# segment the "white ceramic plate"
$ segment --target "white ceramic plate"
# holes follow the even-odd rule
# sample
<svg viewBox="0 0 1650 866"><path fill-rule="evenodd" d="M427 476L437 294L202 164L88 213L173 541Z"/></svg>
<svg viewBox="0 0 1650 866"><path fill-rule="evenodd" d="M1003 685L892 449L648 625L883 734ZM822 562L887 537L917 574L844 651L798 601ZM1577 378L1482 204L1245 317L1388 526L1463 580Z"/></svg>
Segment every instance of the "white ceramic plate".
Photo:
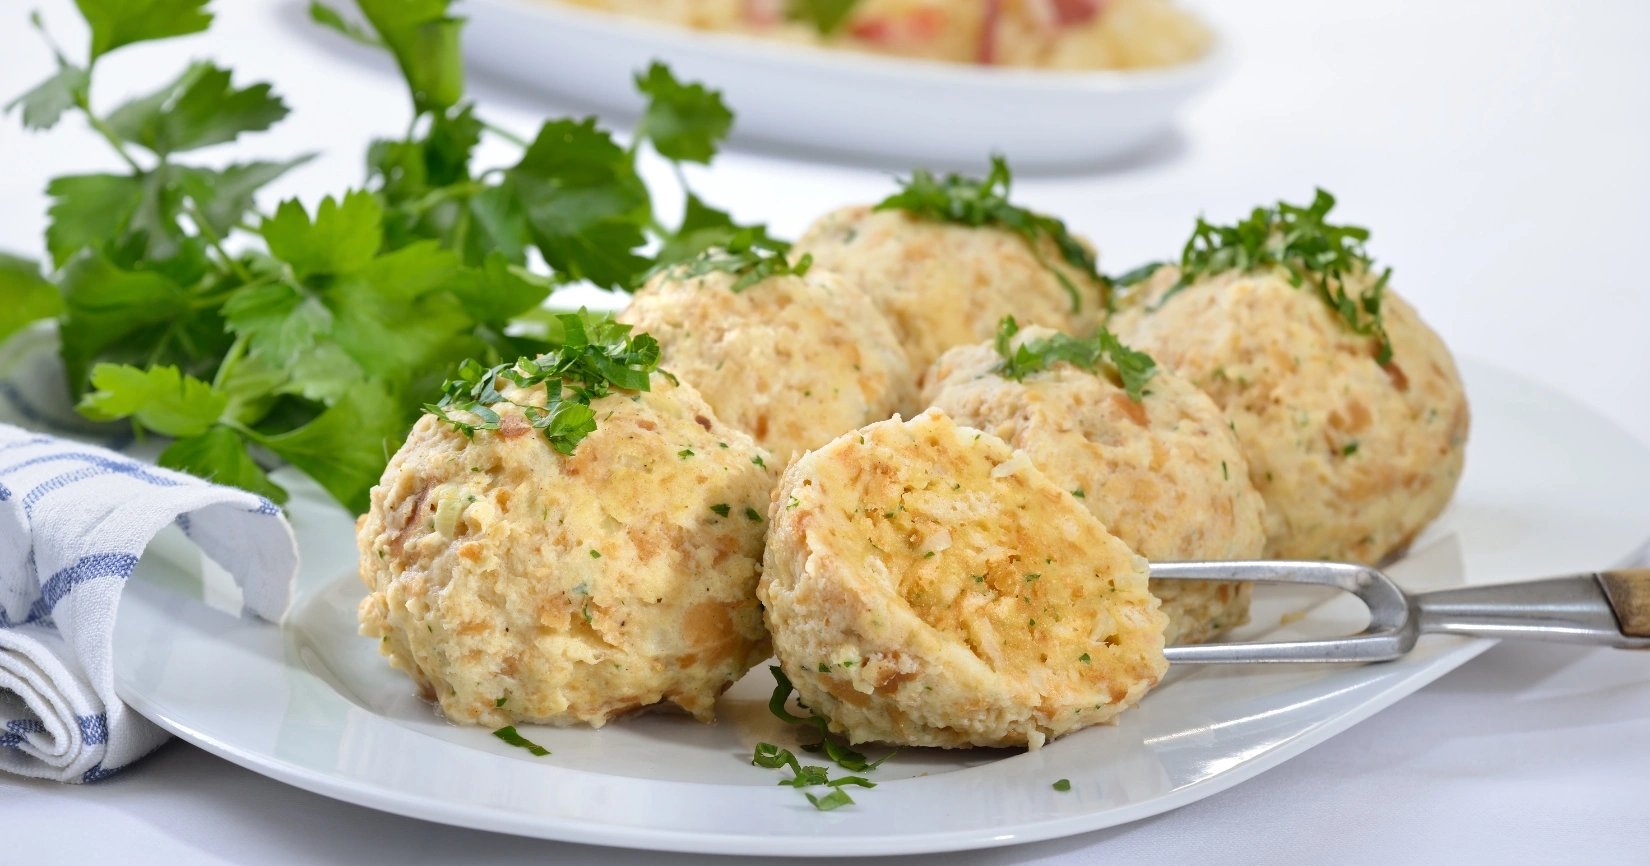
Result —
<svg viewBox="0 0 1650 866"><path fill-rule="evenodd" d="M502 743L485 730L448 726L355 630L354 609L364 591L355 578L352 522L299 475L279 478L298 494L289 510L305 555L297 602L284 628L239 616L233 586L178 535L154 543L123 596L115 638L117 690L141 713L192 743L272 778L357 804L454 825L579 842L704 853L862 855L966 849L1058 837L1132 821L1195 801L1256 775L1390 705L1487 648L1489 641L1430 637L1403 660L1375 666L1179 667L1117 726L1086 729L1035 752L907 750L871 774L880 786L851 792L859 805L821 814L794 789L776 786L780 774L748 764L755 742L796 746L795 733L766 714L769 675L760 667L721 698L718 725L700 725L685 717L655 716L615 723L600 731L522 727L523 734L553 751L541 759ZM1492 368L1464 367L1475 418L1466 474L1455 502L1392 573L1413 588L1460 582L1488 582L1608 567L1636 552L1650 527L1650 453L1617 428L1561 396ZM1361 628L1363 608L1351 598L1262 591L1248 632L1322 636ZM1277 629L1282 614L1308 609L1305 620ZM1072 781L1069 793L1051 789L1059 777Z"/></svg>
<svg viewBox="0 0 1650 866"><path fill-rule="evenodd" d="M992 151L1005 153L1017 168L1043 168L1093 164L1125 155L1164 133L1178 108L1226 66L1226 49L1221 42L1202 60L1170 68L1138 71L1060 71L980 67L875 56L688 29L583 9L545 0L465 0L467 58L483 71L589 104L634 114L642 108L631 78L656 58L670 63L678 75L720 87L737 115L735 135L807 149L853 153L909 165L980 165Z"/></svg>

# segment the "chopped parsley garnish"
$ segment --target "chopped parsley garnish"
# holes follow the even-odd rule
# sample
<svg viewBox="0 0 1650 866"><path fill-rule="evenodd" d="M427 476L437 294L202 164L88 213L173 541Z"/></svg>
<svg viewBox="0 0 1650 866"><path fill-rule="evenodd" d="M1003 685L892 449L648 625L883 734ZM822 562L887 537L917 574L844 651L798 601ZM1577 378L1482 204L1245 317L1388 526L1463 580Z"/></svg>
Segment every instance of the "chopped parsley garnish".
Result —
<svg viewBox="0 0 1650 866"><path fill-rule="evenodd" d="M1374 263L1363 246L1371 234L1364 227L1332 224L1325 220L1337 202L1330 193L1318 188L1311 204L1303 207L1280 201L1273 207L1256 207L1247 218L1230 225L1213 225L1200 217L1181 254L1179 280L1158 300L1159 307L1184 288L1205 277L1232 270L1249 271L1277 268L1285 272L1290 283L1298 289L1309 282L1320 298L1355 333L1379 340L1377 363L1389 363L1393 349L1382 319L1382 302L1392 269L1386 268L1361 295L1348 288L1348 279L1360 279L1375 272ZM1150 276L1146 267L1127 275L1143 274Z"/></svg>
<svg viewBox="0 0 1650 866"><path fill-rule="evenodd" d="M1067 779L1062 778L1052 784L1052 788L1057 791L1064 792L1070 791L1071 787L1071 782Z"/></svg>
<svg viewBox="0 0 1650 866"><path fill-rule="evenodd" d="M684 448L676 454L681 459L686 459L695 456L693 450Z"/></svg>
<svg viewBox="0 0 1650 866"><path fill-rule="evenodd" d="M509 745L526 749L534 756L541 757L551 754L549 750L527 739L519 734L513 726L506 726L494 731L493 735Z"/></svg>
<svg viewBox="0 0 1650 866"><path fill-rule="evenodd" d="M744 514L750 521L757 522L762 522L763 518L755 509L747 505L744 510Z"/></svg>
<svg viewBox="0 0 1650 866"><path fill-rule="evenodd" d="M1070 297L1073 313L1082 311L1082 294L1070 278L1046 259L1043 250L1044 241L1051 241L1066 264L1087 276L1101 288L1103 299L1109 299L1109 281L1098 271L1096 256L1070 233L1063 221L1011 204L1008 199L1012 182L1011 172L1004 158L994 154L990 172L983 181L952 173L941 179L924 169L916 169L908 180L903 181L901 191L876 204L875 211L898 209L921 218L973 227L995 227L1015 233L1023 239L1034 256L1060 283Z"/></svg>
<svg viewBox="0 0 1650 866"><path fill-rule="evenodd" d="M507 701L507 695L499 697L495 701L495 707L502 707Z"/></svg>
<svg viewBox="0 0 1650 866"><path fill-rule="evenodd" d="M788 750L766 742L761 742L756 745L751 764L771 769L778 769L788 766L800 776L801 772L798 762L793 753Z"/></svg>
<svg viewBox="0 0 1650 866"><path fill-rule="evenodd" d="M858 776L851 776L830 780L828 767L813 765L801 765L792 751L765 742L756 744L751 764L771 769L791 769L793 778L780 780L777 784L800 789L815 786L827 786L837 790L818 798L811 794L807 795L811 803L821 810L827 810L854 803L845 794L838 800L833 799L843 785L854 785L866 788L876 788L875 783Z"/></svg>
<svg viewBox="0 0 1650 866"><path fill-rule="evenodd" d="M1164 266L1165 262L1150 262L1111 279L1114 285L1121 288L1132 286L1148 279Z"/></svg>
<svg viewBox="0 0 1650 866"><path fill-rule="evenodd" d="M770 698L769 707L772 714L786 723L811 725L817 728L823 738L820 743L806 745L802 748L812 751L823 750L831 760L839 766L852 772L863 772L875 769L898 751L892 752L872 763L862 754L838 743L829 736L827 720L809 708L809 717L799 717L786 710L786 703L794 689L793 685L780 667L770 664L769 669L776 681L776 686Z"/></svg>
<svg viewBox="0 0 1650 866"><path fill-rule="evenodd" d="M828 794L817 797L811 793L804 792L808 800L820 811L830 811L846 805L854 805L854 801L840 788L835 788Z"/></svg>
<svg viewBox="0 0 1650 866"><path fill-rule="evenodd" d="M1076 498L1082 499L1086 498L1085 492L1081 487L1072 491L1072 495Z"/></svg>
<svg viewBox="0 0 1650 866"><path fill-rule="evenodd" d="M711 506L711 510L722 517L728 517L730 513L730 506L727 504L718 504Z"/></svg>
<svg viewBox="0 0 1650 866"><path fill-rule="evenodd" d="M1344 445L1341 450L1342 457L1348 457L1354 455L1359 450L1359 443L1357 440L1353 440Z"/></svg>
<svg viewBox="0 0 1650 866"><path fill-rule="evenodd" d="M764 460L762 456L758 455L751 458L751 462L761 468L766 468Z"/></svg>
<svg viewBox="0 0 1650 866"><path fill-rule="evenodd" d="M597 559L601 558L602 554L598 551L592 548L589 552L592 559Z"/></svg>
<svg viewBox="0 0 1650 866"><path fill-rule="evenodd" d="M459 368L458 377L445 382L440 402L424 408L469 437L479 430L498 430L502 419L493 407L506 404L519 408L532 428L539 430L558 453L571 455L580 441L597 428L591 401L608 395L613 388L635 391L650 391L649 374L656 370L661 350L656 340L648 334L630 335L630 327L607 319L587 324L587 317L575 314L557 315L563 330L562 344L535 358L525 358L488 368L468 359ZM542 407L508 399L497 389L501 379L523 388L545 385L546 405ZM463 412L479 421L453 416Z"/></svg>
<svg viewBox="0 0 1650 866"><path fill-rule="evenodd" d="M770 277L784 275L804 277L813 263L811 254L803 254L793 265L786 256L791 244L768 237L764 229L746 228L735 232L725 245L709 248L683 263L660 265L654 273L669 273L673 279L682 280L703 276L715 272L725 272L737 277L729 290L738 293Z"/></svg>
<svg viewBox="0 0 1650 866"><path fill-rule="evenodd" d="M1086 652L1080 655L1078 661L1086 663L1091 663L1091 656Z"/></svg>
<svg viewBox="0 0 1650 866"><path fill-rule="evenodd" d="M828 781L828 768L815 765L806 765L797 769L796 776L790 780L782 780L778 784L798 788L802 788L817 785L825 785Z"/></svg>
<svg viewBox="0 0 1650 866"><path fill-rule="evenodd" d="M1057 362L1064 361L1087 371L1096 372L1102 360L1108 361L1115 370L1128 397L1138 403L1143 399L1145 386L1157 371L1157 365L1149 355L1129 348L1107 329L1101 326L1091 338L1083 339L1062 333L1026 340L1014 347L1011 339L1020 331L1014 316L1006 316L999 322L995 339L996 350L1003 359L995 371L1004 378L1022 381L1026 375L1049 369ZM1074 491L1074 495L1082 496L1081 491Z"/></svg>

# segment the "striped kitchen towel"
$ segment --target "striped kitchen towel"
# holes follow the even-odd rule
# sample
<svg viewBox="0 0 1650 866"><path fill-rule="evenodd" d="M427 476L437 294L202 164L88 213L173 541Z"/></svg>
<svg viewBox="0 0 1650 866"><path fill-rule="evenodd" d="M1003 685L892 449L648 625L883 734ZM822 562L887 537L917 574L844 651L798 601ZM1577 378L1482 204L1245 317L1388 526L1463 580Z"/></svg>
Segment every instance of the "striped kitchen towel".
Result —
<svg viewBox="0 0 1650 866"><path fill-rule="evenodd" d="M173 522L241 585L245 607L252 613L277 622L287 607L298 562L295 538L279 508L263 497L150 465L104 449L0 424L0 770L69 782L95 781L153 750L167 734L123 704L115 694L112 652L114 622L120 592L151 538Z"/></svg>

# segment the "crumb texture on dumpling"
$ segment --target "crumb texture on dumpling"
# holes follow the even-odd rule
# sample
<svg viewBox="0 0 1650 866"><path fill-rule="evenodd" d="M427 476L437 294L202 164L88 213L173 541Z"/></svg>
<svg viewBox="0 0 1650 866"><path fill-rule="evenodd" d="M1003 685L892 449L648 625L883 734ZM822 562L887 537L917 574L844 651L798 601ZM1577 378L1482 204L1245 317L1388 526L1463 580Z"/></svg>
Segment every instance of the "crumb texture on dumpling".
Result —
<svg viewBox="0 0 1650 866"><path fill-rule="evenodd" d="M762 515L776 476L753 459L765 455L745 434L721 422L692 388L655 372L649 393L616 391L591 403L598 425L569 456L558 454L515 406L500 405L501 428L467 437L430 415L421 419L388 467L357 527L361 578L370 591L359 608L360 629L455 722L493 726L517 722L601 725L614 717L667 702L705 721L713 719L715 697L771 652L755 596L766 525ZM544 386L506 391L511 400L543 406Z"/></svg>
<svg viewBox="0 0 1650 866"><path fill-rule="evenodd" d="M1267 557L1373 562L1407 545L1446 506L1460 478L1471 418L1455 362L1441 340L1402 298L1387 289L1383 309L1393 357L1382 365L1375 338L1357 335L1320 299L1310 282L1297 289L1280 273L1227 273L1201 280L1165 298L1178 279L1178 269L1165 266L1114 316L1112 328L1127 342L1196 384L1230 417L1247 459L1251 478L1267 506ZM1366 274L1348 278L1354 296L1366 291L1374 281Z"/></svg>
<svg viewBox="0 0 1650 866"><path fill-rule="evenodd" d="M807 705L818 710L849 740L946 747L1040 745L1046 740L1113 717L1139 700L1164 674L1163 617L1147 588L1147 563L1111 534L1067 492L1044 477L1025 453L932 410L907 422L896 418L841 437L792 463L774 492L769 543L758 592L779 659Z"/></svg>
<svg viewBox="0 0 1650 866"><path fill-rule="evenodd" d="M676 270L654 277L617 319L657 338L662 346L661 366L694 386L723 421L749 433L784 465L792 455L823 444L841 433L910 410L915 398L915 373L890 325L864 293L851 282L815 266L804 276L775 275L733 292L737 276L720 271L689 277Z"/></svg>
<svg viewBox="0 0 1650 866"><path fill-rule="evenodd" d="M862 287L889 318L919 372L948 348L990 338L1003 315L1014 315L1023 323L1035 323L1078 334L1088 334L1102 321L1105 293L1089 276L1066 263L1051 240L1035 252L1019 234L996 227L977 228L917 218L900 210L875 211L866 206L850 206L824 215L798 240L794 254L812 254L816 265L840 273ZM1049 268L1056 268L1077 289L1076 303L1059 278Z"/></svg>
<svg viewBox="0 0 1650 866"><path fill-rule="evenodd" d="M924 400L963 425L984 430L1025 451L1043 473L1074 496L1115 535L1151 562L1250 559L1261 557L1265 544L1264 502L1250 481L1247 460L1224 414L1209 397L1181 377L1161 367L1149 381L1140 402L1130 398L1107 363L1092 372L1061 360L1018 381L999 375L1002 357L990 342L950 349L925 375ZM1165 637L1169 643L1202 642L1246 623L1250 589L1244 584L1159 579L1150 585L1170 623ZM1012 346L1054 335L1050 329L1032 326L1015 335Z"/></svg>

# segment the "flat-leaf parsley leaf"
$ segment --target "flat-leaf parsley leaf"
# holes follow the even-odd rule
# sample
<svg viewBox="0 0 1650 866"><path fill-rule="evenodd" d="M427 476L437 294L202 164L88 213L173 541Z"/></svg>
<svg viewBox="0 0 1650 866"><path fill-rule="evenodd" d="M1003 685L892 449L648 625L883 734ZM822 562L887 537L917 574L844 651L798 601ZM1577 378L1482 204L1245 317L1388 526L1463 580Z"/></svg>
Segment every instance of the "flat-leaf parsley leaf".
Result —
<svg viewBox="0 0 1650 866"><path fill-rule="evenodd" d="M1317 189L1311 204L1303 207L1280 201L1273 207L1255 207L1247 218L1230 225L1213 225L1200 217L1183 250L1178 281L1156 302L1160 307L1181 290L1203 278L1232 270L1255 271L1273 268L1282 270L1291 284L1299 289L1309 282L1319 297L1355 333L1378 340L1377 363L1385 364L1391 359L1392 347L1384 326L1382 302L1392 269L1386 267L1362 292L1353 287L1375 273L1374 263L1363 246L1371 234L1365 227L1329 223L1327 218L1337 201L1328 191ZM1125 284L1136 274L1148 275L1157 266L1149 265L1119 280Z"/></svg>
<svg viewBox="0 0 1650 866"><path fill-rule="evenodd" d="M1099 287L1103 301L1109 298L1109 282L1098 270L1096 256L1070 233L1063 221L1011 204L1008 199L1012 181L1011 170L1002 156L993 155L991 172L983 181L953 173L939 179L926 169L916 169L900 191L876 205L875 210L899 209L921 218L973 227L1001 228L1019 235L1039 262L1054 276L1069 295L1073 312L1081 312L1083 294L1069 277L1045 259L1043 244L1048 241L1054 245L1065 264L1085 275Z"/></svg>
<svg viewBox="0 0 1650 866"><path fill-rule="evenodd" d="M1012 339L1020 331L1014 316L1005 316L998 324L994 345L1002 359L996 370L1002 377L1019 381L1029 374L1048 369L1058 362L1064 361L1085 370L1096 373L1102 360L1109 362L1116 371L1126 394L1136 402L1141 402L1145 393L1144 388L1157 370L1156 362L1148 355L1125 346L1114 334L1102 326L1091 338L1077 338L1064 333L1024 340L1016 347Z"/></svg>
<svg viewBox="0 0 1650 866"><path fill-rule="evenodd" d="M535 358L523 358L489 368L467 359L459 368L458 377L444 382L441 402L424 408L469 437L479 430L498 430L502 419L494 407L507 404L519 408L531 427L540 431L559 454L572 454L579 442L597 428L591 401L610 394L612 388L636 391L650 391L649 375L657 369L660 352L659 343L648 334L630 335L630 326L604 320L587 329L586 317L578 314L563 314L557 317L563 330L562 344ZM502 380L523 388L545 385L546 405L512 401L498 390Z"/></svg>

